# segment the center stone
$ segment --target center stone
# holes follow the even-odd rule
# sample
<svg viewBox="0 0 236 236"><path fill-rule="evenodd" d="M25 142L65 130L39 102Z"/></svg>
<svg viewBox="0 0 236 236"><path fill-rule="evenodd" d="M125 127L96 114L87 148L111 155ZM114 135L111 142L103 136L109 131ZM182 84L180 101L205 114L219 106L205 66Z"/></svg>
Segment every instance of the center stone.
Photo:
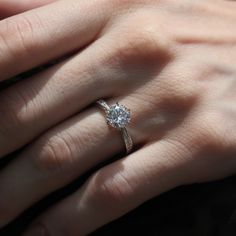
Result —
<svg viewBox="0 0 236 236"><path fill-rule="evenodd" d="M114 105L110 106L110 108L107 112L107 120L110 125L116 128L123 128L129 123L130 119L130 111L124 106L117 103Z"/></svg>

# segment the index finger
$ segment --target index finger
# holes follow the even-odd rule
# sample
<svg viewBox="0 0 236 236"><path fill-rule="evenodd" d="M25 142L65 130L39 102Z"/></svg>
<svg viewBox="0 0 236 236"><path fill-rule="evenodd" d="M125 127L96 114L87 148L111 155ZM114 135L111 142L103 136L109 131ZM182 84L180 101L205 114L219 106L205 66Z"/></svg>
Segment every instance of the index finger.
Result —
<svg viewBox="0 0 236 236"><path fill-rule="evenodd" d="M91 0L87 1L79 0L71 0L69 1L58 1L42 7L28 11L18 15L0 21L0 72L1 70L0 81L11 77L35 67L73 51L78 50L82 47L94 41L105 24L108 18L110 9L107 4L102 4L101 1Z"/></svg>

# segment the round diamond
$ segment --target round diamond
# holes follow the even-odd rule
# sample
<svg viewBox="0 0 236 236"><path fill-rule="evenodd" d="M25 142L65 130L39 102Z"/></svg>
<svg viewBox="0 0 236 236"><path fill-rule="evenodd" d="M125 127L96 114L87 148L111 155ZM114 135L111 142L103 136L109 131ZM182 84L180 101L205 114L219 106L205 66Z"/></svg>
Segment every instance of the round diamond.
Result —
<svg viewBox="0 0 236 236"><path fill-rule="evenodd" d="M129 123L130 119L130 111L124 106L117 103L116 104L111 106L109 110L107 112L107 120L110 125L116 128L123 128Z"/></svg>

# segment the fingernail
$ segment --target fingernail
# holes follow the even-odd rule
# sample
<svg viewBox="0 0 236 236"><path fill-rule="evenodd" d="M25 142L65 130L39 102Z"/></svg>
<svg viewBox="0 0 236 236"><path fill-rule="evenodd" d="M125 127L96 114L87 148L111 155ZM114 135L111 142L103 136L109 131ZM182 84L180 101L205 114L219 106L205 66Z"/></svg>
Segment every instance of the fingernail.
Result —
<svg viewBox="0 0 236 236"><path fill-rule="evenodd" d="M45 229L42 224L36 224L38 225L33 225L22 235L25 236L47 236L46 233Z"/></svg>

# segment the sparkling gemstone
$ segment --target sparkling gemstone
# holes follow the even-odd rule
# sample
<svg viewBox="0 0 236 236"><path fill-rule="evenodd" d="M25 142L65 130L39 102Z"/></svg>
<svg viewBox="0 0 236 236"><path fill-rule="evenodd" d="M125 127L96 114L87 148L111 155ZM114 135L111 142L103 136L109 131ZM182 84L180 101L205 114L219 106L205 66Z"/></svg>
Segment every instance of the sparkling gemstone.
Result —
<svg viewBox="0 0 236 236"><path fill-rule="evenodd" d="M107 120L110 125L116 128L123 128L129 123L130 119L130 111L124 106L117 103L116 104L111 106L109 110L107 112Z"/></svg>

